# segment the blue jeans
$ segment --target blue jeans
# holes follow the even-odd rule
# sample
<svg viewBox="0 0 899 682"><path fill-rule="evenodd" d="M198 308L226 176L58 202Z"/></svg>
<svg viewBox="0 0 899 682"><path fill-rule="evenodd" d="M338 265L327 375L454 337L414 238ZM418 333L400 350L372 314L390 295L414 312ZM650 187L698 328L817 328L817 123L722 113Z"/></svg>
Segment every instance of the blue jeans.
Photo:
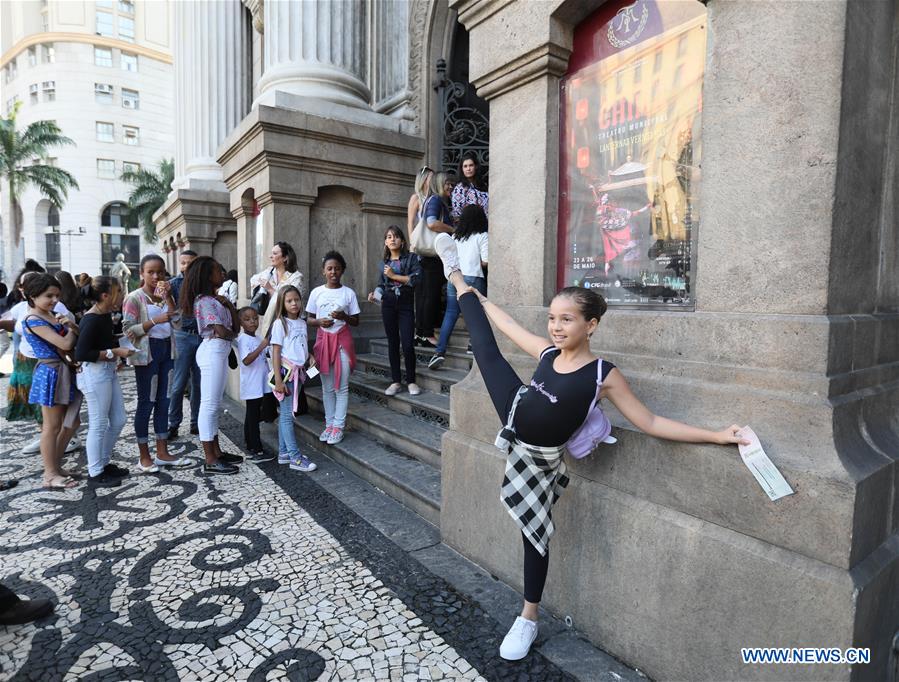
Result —
<svg viewBox="0 0 899 682"><path fill-rule="evenodd" d="M126 421L126 417L123 397L116 370L116 362L83 362L82 370L77 376L78 386L86 400L89 418L86 442L86 452L89 476L99 475L110 461L114 446Z"/></svg>
<svg viewBox="0 0 899 682"><path fill-rule="evenodd" d="M177 356L174 363L174 370L169 398L168 428L173 429L180 427L183 419L183 398L189 374L191 379L190 407L192 427L197 426L201 396L201 373L196 361L196 354L202 340L199 334L173 330Z"/></svg>
<svg viewBox="0 0 899 682"><path fill-rule="evenodd" d="M350 374L350 363L348 354L341 347L339 351L341 366L340 386L335 386L333 371L320 374L321 379L326 426L333 426L341 429L345 428L348 400L348 386Z"/></svg>
<svg viewBox="0 0 899 682"><path fill-rule="evenodd" d="M290 393L280 402L279 409L278 434L279 442L279 454L286 454L293 458L299 457L300 451L296 439L294 428L294 416L292 411L293 401L294 381L289 381L284 383Z"/></svg>
<svg viewBox="0 0 899 682"><path fill-rule="evenodd" d="M172 369L171 348L169 339L149 338L151 362L145 366L134 366L138 400L134 420L134 430L139 444L148 442L148 432L151 411L153 414L154 432L157 440L166 440L168 436L168 419L169 405L168 390L169 374Z"/></svg>
<svg viewBox="0 0 899 682"><path fill-rule="evenodd" d="M452 283L448 281L447 288L447 292L446 309L442 324L438 344L434 354L441 355L445 355L450 337L460 314L460 310L457 295L457 291ZM481 277L464 276L464 281L482 294L486 296L487 292L487 286L486 279Z"/></svg>

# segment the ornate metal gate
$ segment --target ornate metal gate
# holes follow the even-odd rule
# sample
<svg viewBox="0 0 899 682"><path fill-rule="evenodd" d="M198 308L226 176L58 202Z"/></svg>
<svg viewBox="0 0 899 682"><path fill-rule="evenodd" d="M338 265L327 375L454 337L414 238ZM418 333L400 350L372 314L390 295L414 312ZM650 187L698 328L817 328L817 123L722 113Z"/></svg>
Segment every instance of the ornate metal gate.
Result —
<svg viewBox="0 0 899 682"><path fill-rule="evenodd" d="M483 176L487 177L489 166L489 111L487 102L477 96L472 86L466 82L457 82L447 78L447 66L445 60L437 59L437 80L435 88L437 92L441 125L441 155L439 164L441 169L455 172L462 156L467 151L475 154Z"/></svg>

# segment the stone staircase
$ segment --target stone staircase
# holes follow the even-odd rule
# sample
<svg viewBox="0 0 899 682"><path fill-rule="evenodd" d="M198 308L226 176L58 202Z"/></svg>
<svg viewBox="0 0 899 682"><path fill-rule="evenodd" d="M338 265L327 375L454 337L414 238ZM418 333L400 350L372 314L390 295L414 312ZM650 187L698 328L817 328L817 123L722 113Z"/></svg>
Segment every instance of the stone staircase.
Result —
<svg viewBox="0 0 899 682"><path fill-rule="evenodd" d="M317 381L306 389L310 412L296 418L300 440L324 452L335 461L371 483L433 524L439 525L441 498L441 437L449 424L449 394L451 386L466 376L473 362L472 356L467 354L468 337L461 319L449 343L445 364L438 370L428 370L427 365L434 349L417 347L417 382L424 391L418 396L410 396L405 390L390 398L383 393L391 382L386 339L371 339L369 352L357 355L357 367L350 379L350 398L345 439L337 445L322 444L317 438L324 427L323 418L322 390Z"/></svg>

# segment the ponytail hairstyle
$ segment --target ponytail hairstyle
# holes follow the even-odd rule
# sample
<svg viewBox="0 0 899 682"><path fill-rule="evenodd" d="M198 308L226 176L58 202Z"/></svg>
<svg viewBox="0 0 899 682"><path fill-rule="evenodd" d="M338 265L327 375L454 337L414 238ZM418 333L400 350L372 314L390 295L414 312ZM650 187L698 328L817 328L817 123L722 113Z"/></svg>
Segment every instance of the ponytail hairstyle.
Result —
<svg viewBox="0 0 899 682"><path fill-rule="evenodd" d="M294 249L288 242L280 241L274 245L279 247L283 258L286 260L285 267L287 272L293 273L297 271L297 257Z"/></svg>
<svg viewBox="0 0 899 682"><path fill-rule="evenodd" d="M430 178L435 172L427 166L423 166L418 172L415 179L414 192L418 197L421 205L421 211L423 211L425 202L430 194Z"/></svg>
<svg viewBox="0 0 899 682"><path fill-rule="evenodd" d="M60 285L57 279L52 275L45 273L35 273L22 280L22 287L25 298L29 306L33 307L35 298L39 296L51 288L55 288L60 289Z"/></svg>
<svg viewBox="0 0 899 682"><path fill-rule="evenodd" d="M458 241L463 241L474 235L488 231L488 224L487 217L482 207L477 204L467 204L462 210L456 225L456 229L452 237Z"/></svg>
<svg viewBox="0 0 899 682"><path fill-rule="evenodd" d="M121 289L121 284L116 277L102 275L93 277L90 282L80 289L84 299L93 303L100 303L103 294L114 295L114 293Z"/></svg>
<svg viewBox="0 0 899 682"><path fill-rule="evenodd" d="M287 334L287 326L285 304L286 295L292 292L296 292L300 299L301 306L300 311L301 316L303 312L302 304L303 300L302 294L297 287L291 285L287 285L278 290L275 308L275 318L281 322L285 335Z"/></svg>
<svg viewBox="0 0 899 682"><path fill-rule="evenodd" d="M66 271L60 271L56 273L56 277L60 284L60 299L65 306L73 313L80 313L82 306L82 300L79 289L76 285L72 275Z"/></svg>
<svg viewBox="0 0 899 682"><path fill-rule="evenodd" d="M217 288L212 284L212 275L216 270L225 272L220 263L210 256L198 256L188 266L184 274L184 280L179 293L179 301L182 314L188 317L193 317L194 301L202 295L215 296ZM145 261L149 256L144 257Z"/></svg>
<svg viewBox="0 0 899 682"><path fill-rule="evenodd" d="M165 261L161 255L153 253L151 253L142 257L139 264L139 272L142 273L144 269L145 264L152 261L158 261L162 263L165 268Z"/></svg>
<svg viewBox="0 0 899 682"><path fill-rule="evenodd" d="M607 304L603 296L594 290L576 286L570 286L562 289L556 295L557 297L562 296L570 298L575 304L586 321L596 319L598 323L607 309Z"/></svg>

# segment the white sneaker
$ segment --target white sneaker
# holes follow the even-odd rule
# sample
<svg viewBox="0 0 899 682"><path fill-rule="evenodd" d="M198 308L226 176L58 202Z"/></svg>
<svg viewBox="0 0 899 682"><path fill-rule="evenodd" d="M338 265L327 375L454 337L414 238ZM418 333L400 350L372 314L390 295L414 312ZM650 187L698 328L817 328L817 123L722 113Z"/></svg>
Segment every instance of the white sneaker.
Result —
<svg viewBox="0 0 899 682"><path fill-rule="evenodd" d="M527 655L532 644L536 638L538 631L538 624L519 616L516 619L511 628L505 637L500 647L500 655L503 659L513 661L519 660L523 658Z"/></svg>
<svg viewBox="0 0 899 682"><path fill-rule="evenodd" d="M190 467L193 463L188 457L183 457L173 460L164 460L154 456L154 465L160 468L169 467L175 469Z"/></svg>
<svg viewBox="0 0 899 682"><path fill-rule="evenodd" d="M332 426L327 426L324 431L320 434L319 439L322 442L327 442L330 437L332 429Z"/></svg>
<svg viewBox="0 0 899 682"><path fill-rule="evenodd" d="M27 444L22 450L23 454L32 454L36 453L40 451L40 436L37 439Z"/></svg>
<svg viewBox="0 0 899 682"><path fill-rule="evenodd" d="M422 390L415 382L408 384L408 391L410 395L415 396L421 394Z"/></svg>
<svg viewBox="0 0 899 682"><path fill-rule="evenodd" d="M385 391L385 395L390 396L394 396L400 391L402 387L400 383L392 383Z"/></svg>
<svg viewBox="0 0 899 682"><path fill-rule="evenodd" d="M330 436L327 441L327 444L334 445L340 443L344 438L344 431L342 428L334 426L332 427Z"/></svg>
<svg viewBox="0 0 899 682"><path fill-rule="evenodd" d="M74 436L69 442L66 447L65 452L67 454L73 452L81 447L81 442L78 436Z"/></svg>
<svg viewBox="0 0 899 682"><path fill-rule="evenodd" d="M459 260L457 246L455 240L449 235L445 233L439 233L435 239L435 249L443 264L445 277L449 279L452 272L461 270Z"/></svg>

